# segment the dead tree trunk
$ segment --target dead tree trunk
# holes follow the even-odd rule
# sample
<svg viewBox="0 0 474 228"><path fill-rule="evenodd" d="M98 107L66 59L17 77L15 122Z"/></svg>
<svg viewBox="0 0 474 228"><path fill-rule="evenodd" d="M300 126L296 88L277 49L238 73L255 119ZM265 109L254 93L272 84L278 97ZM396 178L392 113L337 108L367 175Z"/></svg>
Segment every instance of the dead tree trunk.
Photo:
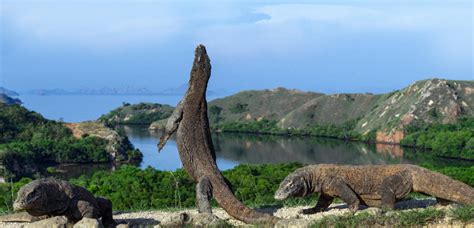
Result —
<svg viewBox="0 0 474 228"><path fill-rule="evenodd" d="M196 197L198 209L200 213L212 213L210 203L211 198L215 198L219 205L231 216L246 223L273 223L277 221L277 218L268 214L258 212L247 207L238 200L230 189L221 173L217 167L215 153L211 137L207 112L206 90L211 73L211 69L210 60L203 45L198 45L195 51L195 56L189 82L189 87L183 99L178 105L172 115L168 120L164 134L159 143L159 149L161 149L174 132L177 132L177 142L180 158L185 169L197 184L196 189Z"/></svg>

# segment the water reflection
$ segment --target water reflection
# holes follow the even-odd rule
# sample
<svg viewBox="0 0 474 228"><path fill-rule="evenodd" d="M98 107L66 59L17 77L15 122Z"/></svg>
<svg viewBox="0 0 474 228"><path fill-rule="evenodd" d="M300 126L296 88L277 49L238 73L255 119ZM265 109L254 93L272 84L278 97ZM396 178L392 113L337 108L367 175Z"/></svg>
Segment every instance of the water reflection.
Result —
<svg viewBox="0 0 474 228"><path fill-rule="evenodd" d="M253 164L299 162L305 164L331 163L338 164L393 164L398 163L429 164L435 166L473 166L474 162L461 160L445 159L434 156L429 152L418 152L410 148L401 148L400 146L383 144L371 145L355 142L345 142L341 140L309 137L291 137L227 133L212 134L213 143L215 147L218 166L221 170L231 169L239 164ZM119 128L126 133L135 147L141 150L144 156L143 161L140 165L143 169L150 166L160 170L175 170L182 167L178 153L175 138L171 138L164 149L158 154L157 147L161 132L149 132L146 126L123 126ZM104 164L100 165L61 165L56 167L56 176L66 179L83 175L90 175L99 170L114 170L115 166Z"/></svg>
<svg viewBox="0 0 474 228"><path fill-rule="evenodd" d="M410 163L410 161L403 158L402 150L396 146L389 147L378 150L380 148L362 143L352 142L345 142L340 140L309 137L290 137L263 135L242 134L228 133L212 134L214 145L216 152L217 162L220 169L229 169L241 163L255 164L270 163L300 162L306 164L326 163L347 164L377 164ZM150 132L145 126L122 126L121 128L129 136L130 140L135 146L141 150L144 156L142 167L152 166L152 167L163 170L173 170L182 167L179 158L176 145L175 138L170 139L166 147L158 154L156 145L161 135L161 132ZM398 154L402 156L393 156Z"/></svg>
<svg viewBox="0 0 474 228"><path fill-rule="evenodd" d="M259 164L264 163L300 162L306 164L330 163L339 164L378 164L407 163L408 161L402 157L393 157L385 151L376 152L376 148L363 143L351 142L346 142L335 139L331 139L308 137L304 138L260 135L238 134L221 133L213 135L213 140L215 147L217 156L223 158L241 163Z"/></svg>

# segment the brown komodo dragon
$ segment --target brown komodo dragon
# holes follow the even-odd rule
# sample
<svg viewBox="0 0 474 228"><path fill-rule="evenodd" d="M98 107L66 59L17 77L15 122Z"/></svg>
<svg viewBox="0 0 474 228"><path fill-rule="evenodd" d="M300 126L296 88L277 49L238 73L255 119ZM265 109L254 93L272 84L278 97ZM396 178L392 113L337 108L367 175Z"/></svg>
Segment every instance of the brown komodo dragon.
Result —
<svg viewBox="0 0 474 228"><path fill-rule="evenodd" d="M220 172L216 163L216 158L210 131L207 110L206 91L211 72L210 60L203 45L198 45L195 51L195 55L189 82L189 87L183 99L177 106L172 115L169 117L164 134L161 138L158 146L160 151L173 133L177 131L177 144L180 158L184 167L193 180L197 183L196 190L196 200L199 213L212 213L210 201L213 196L219 205L231 216L246 223L251 223L255 224L264 223L275 223L277 218L265 213L258 212L247 207L238 200L229 187L225 179Z"/></svg>
<svg viewBox="0 0 474 228"><path fill-rule="evenodd" d="M71 184L65 181L59 180L52 178L44 178L35 180L20 188L17 194L17 198L14 203L14 211L25 211L31 215L36 217L43 216L65 216L70 222L75 223L85 217L97 219L102 218L102 222L105 227L115 227L116 224L112 217L112 204L110 200L99 197L94 197L89 191L82 187Z"/></svg>
<svg viewBox="0 0 474 228"><path fill-rule="evenodd" d="M418 192L433 196L442 201L440 202L451 201L458 203L471 205L474 204L474 189L468 185L450 178L446 176L415 165L400 164L398 165L338 165L324 164L320 165L311 165L299 169L287 176L281 183L275 194L274 198L278 200L282 200L292 197L303 197L316 192L320 193L319 199L315 207L302 210L302 213L309 214L320 212L326 210L335 196L347 203L351 211L356 211L360 204L375 207L379 207L385 210L393 209L396 202L405 197L411 192Z"/></svg>

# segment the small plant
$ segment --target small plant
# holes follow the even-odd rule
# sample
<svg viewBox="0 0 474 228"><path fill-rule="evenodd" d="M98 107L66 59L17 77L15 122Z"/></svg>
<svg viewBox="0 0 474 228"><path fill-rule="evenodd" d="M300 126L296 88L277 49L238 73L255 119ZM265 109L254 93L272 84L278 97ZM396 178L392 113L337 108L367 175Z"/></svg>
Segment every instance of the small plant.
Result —
<svg viewBox="0 0 474 228"><path fill-rule="evenodd" d="M53 174L55 174L57 172L55 168L53 167L49 167L46 169L48 173Z"/></svg>
<svg viewBox="0 0 474 228"><path fill-rule="evenodd" d="M247 104L237 103L229 109L231 113L240 113L244 112L248 110L247 106L249 105Z"/></svg>
<svg viewBox="0 0 474 228"><path fill-rule="evenodd" d="M445 216L445 212L440 210L437 210L431 207L425 209L419 210L407 211L401 212L397 215L397 219L400 223L400 225L407 226L420 225L434 222L435 221L439 220Z"/></svg>
<svg viewBox="0 0 474 228"><path fill-rule="evenodd" d="M461 221L465 223L469 223L474 222L474 206L470 205L467 206L462 206L451 209L450 214L451 217L455 220Z"/></svg>

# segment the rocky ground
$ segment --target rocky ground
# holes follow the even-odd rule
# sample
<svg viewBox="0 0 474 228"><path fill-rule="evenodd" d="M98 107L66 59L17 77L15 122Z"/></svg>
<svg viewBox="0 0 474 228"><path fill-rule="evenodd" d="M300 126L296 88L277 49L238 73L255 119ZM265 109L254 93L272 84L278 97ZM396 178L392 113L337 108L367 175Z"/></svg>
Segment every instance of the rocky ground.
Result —
<svg viewBox="0 0 474 228"><path fill-rule="evenodd" d="M156 211L124 212L115 212L114 219L121 224L117 227L158 227L179 226L185 224L195 226L217 226L215 227L230 226L248 227L250 226L232 218L220 208L215 208L214 212L216 216L198 215L195 209ZM335 216L343 218L351 215L345 204L333 204L328 211L311 215L302 215L298 211L309 206L301 206L277 208L266 208L261 210L272 214L283 219L274 227L307 227L316 222L321 221L328 217ZM11 222L11 216L0 216L0 227L13 228L48 227L72 227L72 225L67 225L65 219L61 217L56 217L45 220L35 221L27 216L19 218L17 217L16 222ZM448 211L457 205L444 206L436 204L434 200L429 199L427 200L412 200L399 203L396 211L388 212L384 216L389 216L388 213L397 213L422 210L429 206L437 210ZM437 221L429 221L422 227L474 227L474 222L463 223L447 216ZM357 216L363 213L376 216L382 216L381 210L377 208L359 208L362 209L352 216ZM85 219L74 225L74 227L99 227L98 221L90 219Z"/></svg>

